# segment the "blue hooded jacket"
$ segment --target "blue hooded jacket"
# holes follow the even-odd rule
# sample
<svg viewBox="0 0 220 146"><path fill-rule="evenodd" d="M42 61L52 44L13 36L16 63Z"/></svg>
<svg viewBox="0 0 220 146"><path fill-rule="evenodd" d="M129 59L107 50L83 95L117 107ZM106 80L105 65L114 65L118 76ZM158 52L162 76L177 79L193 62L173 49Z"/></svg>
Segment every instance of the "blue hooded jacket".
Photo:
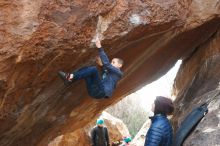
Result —
<svg viewBox="0 0 220 146"><path fill-rule="evenodd" d="M99 48L99 55L102 61L103 66L103 70L102 85L103 83L105 93L107 97L111 97L115 88L116 88L117 82L122 78L123 74L120 69L116 68L117 67L112 66L103 48Z"/></svg>
<svg viewBox="0 0 220 146"><path fill-rule="evenodd" d="M166 116L161 114L158 114L151 118L152 122L152 123L147 133L144 146L171 146L172 144L173 132L172 127L169 121Z"/></svg>

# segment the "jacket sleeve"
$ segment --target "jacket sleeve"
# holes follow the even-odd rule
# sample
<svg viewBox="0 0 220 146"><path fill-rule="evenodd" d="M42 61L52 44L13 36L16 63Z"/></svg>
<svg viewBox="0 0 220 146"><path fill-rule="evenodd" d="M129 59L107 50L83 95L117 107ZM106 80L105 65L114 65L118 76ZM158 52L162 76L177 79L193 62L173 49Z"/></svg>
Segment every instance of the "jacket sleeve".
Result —
<svg viewBox="0 0 220 146"><path fill-rule="evenodd" d="M122 76L122 74L120 70L111 65L111 64L108 57L104 51L104 49L103 48L99 48L99 55L102 61L103 66L108 70L108 71L113 72L121 76Z"/></svg>
<svg viewBox="0 0 220 146"><path fill-rule="evenodd" d="M106 131L105 134L106 132L105 136L107 144L107 146L110 146L109 135L108 134L108 130L109 129L105 128Z"/></svg>
<svg viewBox="0 0 220 146"><path fill-rule="evenodd" d="M149 129L147 134L146 137L144 146L159 146L161 142L163 134L162 136L162 132L160 128L155 126L151 126L153 127L149 127L151 128Z"/></svg>
<svg viewBox="0 0 220 146"><path fill-rule="evenodd" d="M95 129L94 127L91 131L91 140L92 146L95 146L95 136L96 132L95 134Z"/></svg>

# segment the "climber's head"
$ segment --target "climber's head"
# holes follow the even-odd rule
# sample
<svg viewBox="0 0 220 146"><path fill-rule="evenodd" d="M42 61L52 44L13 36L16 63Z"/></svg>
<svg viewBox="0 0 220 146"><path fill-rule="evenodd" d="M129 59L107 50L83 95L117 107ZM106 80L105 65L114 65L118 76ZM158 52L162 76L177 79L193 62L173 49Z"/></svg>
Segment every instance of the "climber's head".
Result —
<svg viewBox="0 0 220 146"><path fill-rule="evenodd" d="M120 69L123 65L123 60L119 58L113 58L111 62L112 66L113 66Z"/></svg>
<svg viewBox="0 0 220 146"><path fill-rule="evenodd" d="M119 58L113 58L111 62L112 66L113 66L120 69L123 65L123 60ZM98 55L96 58L96 62L99 66L103 66L101 59Z"/></svg>

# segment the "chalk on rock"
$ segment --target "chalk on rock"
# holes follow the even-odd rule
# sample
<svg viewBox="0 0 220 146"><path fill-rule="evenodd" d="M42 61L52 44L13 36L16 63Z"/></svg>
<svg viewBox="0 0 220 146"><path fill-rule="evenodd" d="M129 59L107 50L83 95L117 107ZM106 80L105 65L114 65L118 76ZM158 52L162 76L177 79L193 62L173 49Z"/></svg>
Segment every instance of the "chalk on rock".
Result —
<svg viewBox="0 0 220 146"><path fill-rule="evenodd" d="M86 49L82 49L81 52L84 53L86 52Z"/></svg>
<svg viewBox="0 0 220 146"><path fill-rule="evenodd" d="M132 14L130 18L129 19L130 23L132 23L134 25L139 25L143 23L143 22L140 17L140 16L136 14Z"/></svg>
<svg viewBox="0 0 220 146"><path fill-rule="evenodd" d="M95 43L98 37L98 34L96 34L91 41L93 43Z"/></svg>

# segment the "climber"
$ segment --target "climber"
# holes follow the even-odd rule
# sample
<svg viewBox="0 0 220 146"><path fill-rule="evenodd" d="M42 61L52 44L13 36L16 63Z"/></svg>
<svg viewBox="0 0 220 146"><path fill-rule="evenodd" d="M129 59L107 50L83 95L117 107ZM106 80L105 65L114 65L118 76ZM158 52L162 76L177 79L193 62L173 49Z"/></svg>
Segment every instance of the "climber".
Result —
<svg viewBox="0 0 220 146"><path fill-rule="evenodd" d="M91 138L92 146L110 146L108 131L107 127L103 126L104 122L104 120L100 118L98 118L96 124L97 124L91 131Z"/></svg>
<svg viewBox="0 0 220 146"><path fill-rule="evenodd" d="M123 64L123 60L119 58L113 58L111 62L111 64L101 45L99 38L97 38L95 43L97 48L99 49L99 53L100 61L98 57L97 64L102 67L102 76L100 79L99 75L98 70L96 66L84 67L76 71L74 71L70 73L66 73L62 71L59 71L58 74L64 82L65 85L67 86L74 82L74 81L82 79L85 79L87 87L88 92L91 97L98 99L104 98L108 98L112 96L113 92L116 87L117 82L121 79L123 74L121 70L120 70Z"/></svg>

